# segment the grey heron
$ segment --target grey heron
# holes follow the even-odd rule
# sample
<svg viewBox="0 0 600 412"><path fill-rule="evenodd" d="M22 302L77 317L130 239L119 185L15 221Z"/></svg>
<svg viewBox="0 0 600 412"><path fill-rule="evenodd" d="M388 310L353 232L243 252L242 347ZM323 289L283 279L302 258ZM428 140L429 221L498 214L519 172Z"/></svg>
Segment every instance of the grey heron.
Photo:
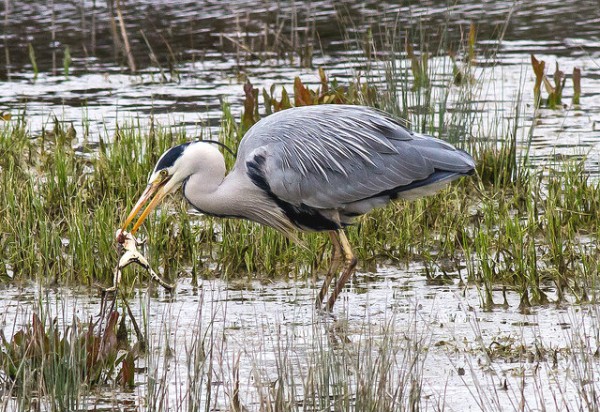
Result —
<svg viewBox="0 0 600 412"><path fill-rule="evenodd" d="M475 162L469 154L439 139L413 132L388 114L368 107L347 105L320 105L293 108L275 113L261 120L251 127L240 142L235 163L231 171L227 173L223 155L213 144L201 141L186 143L171 148L162 154L149 178L149 184L124 222L123 231L127 228L146 204L130 233L135 233L149 214L165 196L182 187L183 195L194 208L208 215L248 219L274 228L292 238L294 231L328 231L333 245L331 264L316 300L316 306L320 308L343 259L344 266L326 305L329 311L358 263L343 229L358 217L395 199L420 197L434 193L451 181L474 172Z"/></svg>

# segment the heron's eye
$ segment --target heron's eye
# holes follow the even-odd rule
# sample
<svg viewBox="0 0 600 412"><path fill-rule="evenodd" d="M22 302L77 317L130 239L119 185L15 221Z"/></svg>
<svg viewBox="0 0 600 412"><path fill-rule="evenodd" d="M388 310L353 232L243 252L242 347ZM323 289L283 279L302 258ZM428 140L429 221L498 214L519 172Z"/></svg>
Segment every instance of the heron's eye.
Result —
<svg viewBox="0 0 600 412"><path fill-rule="evenodd" d="M167 169L163 169L160 171L160 175L162 179L166 178L168 176L168 172Z"/></svg>

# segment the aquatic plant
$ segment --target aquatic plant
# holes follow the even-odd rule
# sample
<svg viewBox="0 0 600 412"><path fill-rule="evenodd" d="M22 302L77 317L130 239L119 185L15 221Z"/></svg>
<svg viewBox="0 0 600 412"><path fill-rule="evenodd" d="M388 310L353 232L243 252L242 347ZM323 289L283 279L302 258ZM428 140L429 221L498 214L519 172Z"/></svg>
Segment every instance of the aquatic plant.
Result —
<svg viewBox="0 0 600 412"><path fill-rule="evenodd" d="M39 72L34 48L31 42L28 46L28 53L30 62L32 66L33 72L33 81L37 80L38 74Z"/></svg>
<svg viewBox="0 0 600 412"><path fill-rule="evenodd" d="M566 76L559 68L558 62L556 62L555 70L552 76L554 83L551 83L545 73L545 61L536 59L532 53L531 58L531 62L535 76L534 93L534 99L536 107L544 106L552 109L556 109L562 106L562 96L566 81ZM573 99L573 104L579 104L581 92L581 70L578 68L574 68L573 75L573 86L574 90ZM548 95L546 99L541 98L541 87L542 83Z"/></svg>
<svg viewBox="0 0 600 412"><path fill-rule="evenodd" d="M576 66L573 70L572 78L573 80L573 85L574 91L572 101L573 105L579 105L580 103L581 89L581 69L577 67Z"/></svg>
<svg viewBox="0 0 600 412"><path fill-rule="evenodd" d="M136 65L134 56L130 45L129 38L122 11L121 6L120 0L116 0L116 5L114 7L116 11L119 24L120 31L122 39L123 48L124 53L127 58L128 66L131 72L134 73L136 72ZM111 0L110 3L112 4L115 0Z"/></svg>
<svg viewBox="0 0 600 412"><path fill-rule="evenodd" d="M553 75L554 85L549 82L545 76L544 79L544 84L548 93L548 97L547 101L548 107L552 109L556 108L562 104L562 96L565 83L566 79L564 74L559 68L558 62L556 62L556 67L555 71Z"/></svg>
<svg viewBox="0 0 600 412"><path fill-rule="evenodd" d="M31 322L8 338L1 332L0 337L0 370L10 395L31 406L38 397L46 397L53 410L78 410L81 394L96 386L109 384L132 387L134 377L134 361L137 356L137 350L130 345L123 316L119 324L119 313L114 311L107 315L106 324L89 321L83 322L74 317L68 325L57 319L51 320L34 313Z"/></svg>
<svg viewBox="0 0 600 412"><path fill-rule="evenodd" d="M531 62L533 69L535 77L534 92L534 103L536 107L540 106L542 101L541 96L541 87L543 80L545 77L545 61L541 60L537 60L533 54L531 56Z"/></svg>
<svg viewBox="0 0 600 412"><path fill-rule="evenodd" d="M69 77L70 65L71 67L72 60L69 46L66 46L64 51L63 62L63 73L66 79Z"/></svg>

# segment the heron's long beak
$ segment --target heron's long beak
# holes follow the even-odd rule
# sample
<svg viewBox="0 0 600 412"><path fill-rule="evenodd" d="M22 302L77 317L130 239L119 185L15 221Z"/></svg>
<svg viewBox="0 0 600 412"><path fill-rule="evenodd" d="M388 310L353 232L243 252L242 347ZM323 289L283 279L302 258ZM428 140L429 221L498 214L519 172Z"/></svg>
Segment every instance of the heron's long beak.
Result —
<svg viewBox="0 0 600 412"><path fill-rule="evenodd" d="M164 178L160 176L149 184L144 191L139 199L126 219L121 229L125 231L129 225L147 202L148 204L139 217L130 232L133 236L150 213L169 192L164 188L169 179L168 177Z"/></svg>

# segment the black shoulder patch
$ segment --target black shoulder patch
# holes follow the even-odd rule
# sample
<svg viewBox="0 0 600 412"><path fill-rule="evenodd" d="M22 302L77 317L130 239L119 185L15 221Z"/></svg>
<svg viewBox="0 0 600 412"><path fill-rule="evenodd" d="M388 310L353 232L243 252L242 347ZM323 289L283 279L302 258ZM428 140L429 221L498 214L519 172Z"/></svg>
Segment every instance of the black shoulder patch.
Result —
<svg viewBox="0 0 600 412"><path fill-rule="evenodd" d="M175 162L181 155L185 149L190 143L185 143L180 145L172 147L165 152L160 158L156 165L154 170L155 172L159 170L165 169L173 165Z"/></svg>
<svg viewBox="0 0 600 412"><path fill-rule="evenodd" d="M261 154L256 154L253 159L246 162L246 164L248 171L248 175L254 184L267 193L271 194L270 186L266 180L262 168L266 160L265 156Z"/></svg>
<svg viewBox="0 0 600 412"><path fill-rule="evenodd" d="M266 159L265 155L259 154L252 159L246 162L249 177L255 185L261 189L272 199L288 218L292 222L300 229L305 230L317 231L336 230L341 228L340 224L333 221L322 215L318 209L306 205L302 203L298 206L294 205L279 198L273 193L262 169Z"/></svg>

